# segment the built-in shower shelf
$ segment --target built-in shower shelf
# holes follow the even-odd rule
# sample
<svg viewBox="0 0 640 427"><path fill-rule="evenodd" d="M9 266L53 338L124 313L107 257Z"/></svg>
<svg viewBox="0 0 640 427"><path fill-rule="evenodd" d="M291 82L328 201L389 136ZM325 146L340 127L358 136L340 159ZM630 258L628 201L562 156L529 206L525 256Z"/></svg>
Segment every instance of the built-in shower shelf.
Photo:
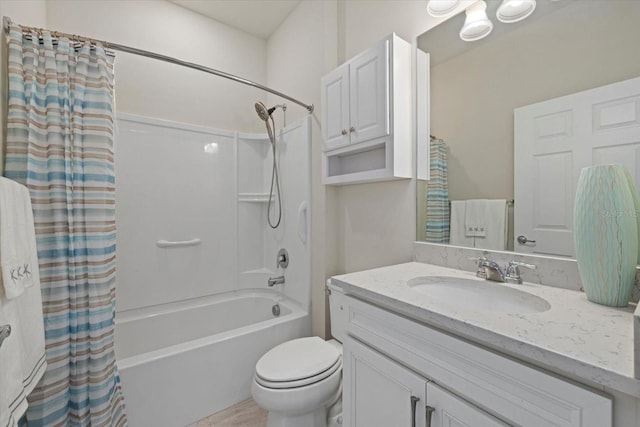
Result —
<svg viewBox="0 0 640 427"><path fill-rule="evenodd" d="M238 193L238 201L242 202L265 203L269 202L270 194L266 193Z"/></svg>

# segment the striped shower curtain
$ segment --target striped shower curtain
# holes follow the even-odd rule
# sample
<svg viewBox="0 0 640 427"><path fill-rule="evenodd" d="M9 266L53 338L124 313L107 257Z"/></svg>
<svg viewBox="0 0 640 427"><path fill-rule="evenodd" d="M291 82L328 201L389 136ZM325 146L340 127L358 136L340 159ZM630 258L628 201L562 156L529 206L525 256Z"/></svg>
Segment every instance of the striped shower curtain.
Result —
<svg viewBox="0 0 640 427"><path fill-rule="evenodd" d="M430 179L427 184L426 195L426 241L436 243L449 243L450 219L450 210L448 190L447 169L447 147L443 140L432 139L430 143Z"/></svg>
<svg viewBox="0 0 640 427"><path fill-rule="evenodd" d="M11 26L8 53L8 70L9 90L5 176L27 185L30 192L33 206L41 280L48 368L43 379L29 398L28 426L125 426L127 422L114 351L115 251L115 188L113 138L113 57L107 56L103 47L58 38L55 45L49 33L23 35L19 27Z"/></svg>

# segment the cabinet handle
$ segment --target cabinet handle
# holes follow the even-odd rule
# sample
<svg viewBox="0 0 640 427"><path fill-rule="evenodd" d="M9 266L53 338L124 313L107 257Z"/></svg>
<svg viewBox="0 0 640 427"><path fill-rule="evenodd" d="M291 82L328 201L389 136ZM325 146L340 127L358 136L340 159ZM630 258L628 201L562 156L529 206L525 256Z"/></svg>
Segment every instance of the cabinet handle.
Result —
<svg viewBox="0 0 640 427"><path fill-rule="evenodd" d="M426 405L425 409L426 415L426 427L431 427L431 423L432 417L433 412L435 412L435 408L431 406L427 405Z"/></svg>
<svg viewBox="0 0 640 427"><path fill-rule="evenodd" d="M344 128L341 132L341 133L343 136L348 134L347 133L347 132Z"/></svg>
<svg viewBox="0 0 640 427"><path fill-rule="evenodd" d="M1 346L4 340L10 336L11 332L11 325L7 324L8 325L4 325L0 326L0 346Z"/></svg>
<svg viewBox="0 0 640 427"><path fill-rule="evenodd" d="M410 400L411 402L411 413L412 427L416 427L416 410L417 404L420 399L420 398L415 396L411 396Z"/></svg>
<svg viewBox="0 0 640 427"><path fill-rule="evenodd" d="M355 132L355 127L351 126L349 130L350 133Z"/></svg>

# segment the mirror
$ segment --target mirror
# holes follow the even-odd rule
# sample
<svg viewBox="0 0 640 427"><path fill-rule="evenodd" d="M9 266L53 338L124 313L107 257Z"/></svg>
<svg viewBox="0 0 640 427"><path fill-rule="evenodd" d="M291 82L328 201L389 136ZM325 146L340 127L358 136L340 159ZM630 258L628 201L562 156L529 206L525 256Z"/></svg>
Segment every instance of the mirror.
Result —
<svg viewBox="0 0 640 427"><path fill-rule="evenodd" d="M571 229L574 191L579 173L578 162L551 160L538 169L527 167L528 163L517 160L524 167L514 168L514 156L525 152L521 127L514 129L514 110L528 112L531 105L640 76L640 55L638 49L640 38L640 1L598 0L538 0L536 9L530 17L517 23L506 24L498 21L495 13L500 0L488 0L487 14L494 24L492 34L477 42L463 42L458 35L466 16L462 12L418 37L418 49L429 54L428 78L419 75L418 80L428 80L428 104L418 87L418 145L422 144L421 133L434 135L429 154L446 158L447 192L443 191L443 168L424 157L425 147L419 156L418 167L431 170L431 181L418 180L417 240L447 243L442 230L448 226L458 245L562 256L573 256L572 234L563 248L558 249L546 244L516 241L519 234L530 240L547 238L543 232L534 228L524 232L522 226L533 216L544 217L549 229ZM626 127L636 133L619 143L627 147L615 156L594 157L591 164L622 162L636 175L636 185L640 184L640 94L629 93L629 101L612 113L630 116ZM550 115L547 128L559 130L548 142L558 145L563 141L559 126L578 126L578 119L568 114L564 116ZM499 230L497 247L482 246L488 239L484 227L466 228L476 224L492 223L492 228ZM476 199L495 199L503 201L490 206L467 201ZM518 187L523 182L534 182L537 188L525 191ZM523 197L530 197L537 196L537 212ZM421 105L430 111L421 115ZM431 227L427 237L426 226L429 220ZM418 52L418 65L424 55ZM459 210L469 205L469 212ZM580 97L573 100L580 106Z"/></svg>

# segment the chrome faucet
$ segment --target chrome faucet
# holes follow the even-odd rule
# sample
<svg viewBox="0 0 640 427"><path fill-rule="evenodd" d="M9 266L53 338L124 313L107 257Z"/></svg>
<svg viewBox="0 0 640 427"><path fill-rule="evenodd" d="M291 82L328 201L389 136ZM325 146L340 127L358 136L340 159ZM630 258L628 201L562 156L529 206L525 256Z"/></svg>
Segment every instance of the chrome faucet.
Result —
<svg viewBox="0 0 640 427"><path fill-rule="evenodd" d="M479 261L479 267L483 267L485 274L485 279L498 282L505 282L505 274L501 267L495 262L490 260L486 259Z"/></svg>
<svg viewBox="0 0 640 427"><path fill-rule="evenodd" d="M268 280L268 286L271 287L278 284L284 284L285 282L285 277L283 276L273 277L275 278L270 277Z"/></svg>
<svg viewBox="0 0 640 427"><path fill-rule="evenodd" d="M476 258L469 258L477 262L477 266L476 277L498 282L504 282L512 284L522 284L522 279L520 273L520 268L536 269L536 265L515 261L509 262L505 272L497 263L483 256Z"/></svg>

